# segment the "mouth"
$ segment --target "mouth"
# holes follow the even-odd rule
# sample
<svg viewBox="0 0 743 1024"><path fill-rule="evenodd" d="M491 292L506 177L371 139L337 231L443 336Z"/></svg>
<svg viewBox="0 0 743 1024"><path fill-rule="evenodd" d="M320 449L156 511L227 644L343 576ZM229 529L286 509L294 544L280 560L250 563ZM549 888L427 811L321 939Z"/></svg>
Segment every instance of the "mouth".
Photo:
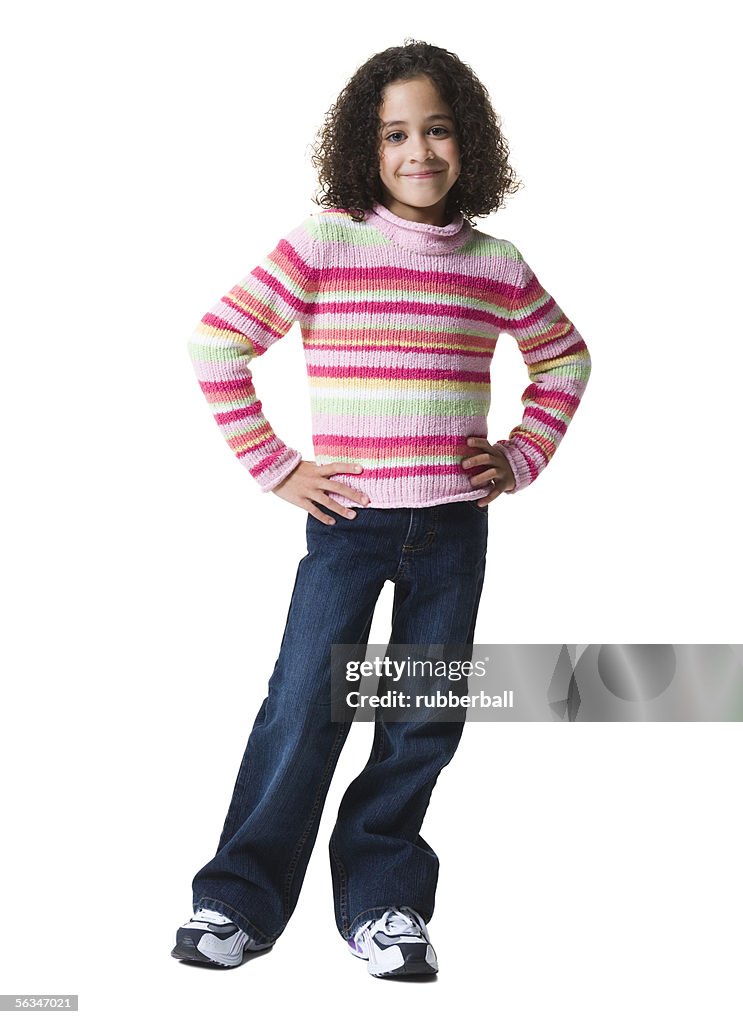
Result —
<svg viewBox="0 0 743 1024"><path fill-rule="evenodd" d="M403 177L414 179L422 180L429 179L443 172L441 169L437 171L433 171L422 173L411 174L403 175Z"/></svg>

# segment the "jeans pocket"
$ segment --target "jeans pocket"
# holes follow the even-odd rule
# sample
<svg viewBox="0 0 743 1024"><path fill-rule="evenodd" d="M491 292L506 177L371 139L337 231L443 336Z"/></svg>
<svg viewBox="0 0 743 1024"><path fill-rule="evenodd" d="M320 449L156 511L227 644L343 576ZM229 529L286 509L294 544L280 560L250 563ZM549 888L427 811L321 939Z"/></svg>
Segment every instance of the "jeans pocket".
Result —
<svg viewBox="0 0 743 1024"><path fill-rule="evenodd" d="M476 499L465 502L466 504L472 508L480 515L487 515L490 505L488 504L483 507L477 506L477 501L481 499Z"/></svg>

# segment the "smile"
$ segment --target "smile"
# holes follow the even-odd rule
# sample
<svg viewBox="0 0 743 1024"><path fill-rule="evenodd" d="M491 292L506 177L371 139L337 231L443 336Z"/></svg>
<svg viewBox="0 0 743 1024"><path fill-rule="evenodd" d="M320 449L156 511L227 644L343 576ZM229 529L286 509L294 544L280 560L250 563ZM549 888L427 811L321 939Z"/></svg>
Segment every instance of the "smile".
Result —
<svg viewBox="0 0 743 1024"><path fill-rule="evenodd" d="M413 174L403 175L406 177L416 179L427 179L432 177L440 173L444 173L441 171L435 171L431 172L427 172L418 174Z"/></svg>

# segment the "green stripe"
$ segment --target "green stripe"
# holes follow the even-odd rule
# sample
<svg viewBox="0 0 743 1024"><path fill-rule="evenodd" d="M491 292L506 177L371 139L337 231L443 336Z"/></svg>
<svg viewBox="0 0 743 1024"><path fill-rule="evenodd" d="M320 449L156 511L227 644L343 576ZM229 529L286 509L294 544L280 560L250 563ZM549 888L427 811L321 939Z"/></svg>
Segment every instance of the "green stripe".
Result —
<svg viewBox="0 0 743 1024"><path fill-rule="evenodd" d="M458 399L447 400L441 399L429 404L428 410L424 408L420 399L396 399L392 402L379 400L337 399L311 396L311 412L327 414L333 413L345 416L353 416L362 414L373 417L386 417L400 415L420 415L426 412L435 416L449 416L455 418L471 416L486 416L490 406L489 400L477 402Z"/></svg>
<svg viewBox="0 0 743 1024"><path fill-rule="evenodd" d="M385 234L367 223L363 225L355 224L348 214L321 210L316 217L317 229L312 228L308 229L317 240L331 242L340 242L360 249L371 247L377 249L381 246L392 249L398 248L394 242ZM506 240L484 235L474 229L468 241L456 250L457 254L465 254L470 256L514 259L514 244ZM366 231L359 231L359 227L367 227ZM322 230L327 225L326 232Z"/></svg>
<svg viewBox="0 0 743 1024"><path fill-rule="evenodd" d="M250 340L249 353L239 351L237 344L230 342L224 348L211 342L211 340L206 340L202 343L194 342L189 343L188 348L192 358L197 358L202 361L219 365L226 365L234 363L239 359L244 360L246 355L253 352L253 344ZM251 358L257 358L257 355L251 355ZM234 329L235 334L241 333Z"/></svg>
<svg viewBox="0 0 743 1024"><path fill-rule="evenodd" d="M472 295L456 295L452 293L443 292L432 295L431 290L413 290L402 285L397 288L358 289L342 288L332 290L324 287L322 291L323 301L351 301L355 298L365 300L370 297L377 300L417 301L445 306L449 304L463 305L470 309L481 310L502 315L506 313L507 307L494 302L479 299ZM358 317L358 311L354 311L346 315ZM432 312L433 317L448 314ZM341 313L336 315L340 318L347 314ZM416 318L424 314L414 314ZM376 314L388 316L390 314Z"/></svg>

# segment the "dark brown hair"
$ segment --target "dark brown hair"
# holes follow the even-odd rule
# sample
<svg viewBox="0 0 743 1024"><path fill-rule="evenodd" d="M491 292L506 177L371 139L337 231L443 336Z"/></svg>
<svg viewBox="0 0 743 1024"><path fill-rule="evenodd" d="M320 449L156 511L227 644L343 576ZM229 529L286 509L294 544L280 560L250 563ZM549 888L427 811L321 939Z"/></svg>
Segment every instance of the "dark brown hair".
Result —
<svg viewBox="0 0 743 1024"><path fill-rule="evenodd" d="M517 191L523 183L516 177L508 161L509 151L487 91L471 69L453 53L426 42L406 39L405 45L389 48L371 57L351 77L326 115L313 148L312 164L317 169L320 188L313 198L318 205L349 209L354 220L360 221L375 202L382 202L383 192L379 173L380 155L380 112L385 87L391 83L427 75L454 113L460 154L461 173L447 195L446 213L450 219L458 212L471 224L471 218L486 216L503 205L505 195Z"/></svg>

